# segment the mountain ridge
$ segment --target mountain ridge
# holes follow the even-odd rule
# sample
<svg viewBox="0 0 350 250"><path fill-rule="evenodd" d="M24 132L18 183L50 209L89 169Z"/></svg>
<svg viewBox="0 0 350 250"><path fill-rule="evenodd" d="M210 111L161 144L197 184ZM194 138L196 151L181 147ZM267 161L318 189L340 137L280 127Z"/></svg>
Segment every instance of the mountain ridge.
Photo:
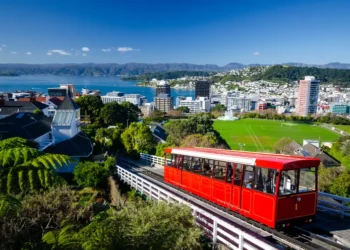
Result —
<svg viewBox="0 0 350 250"><path fill-rule="evenodd" d="M151 73L171 71L199 71L222 72L256 66L269 66L266 64L243 64L236 62L234 62L221 66L214 64L201 64L179 63L158 63L154 64L144 63L136 63L133 62L124 64L112 63L65 63L61 64L57 63L47 64L6 63L0 64L0 74L9 74L30 75L41 74L64 75L95 76L114 76L118 75L131 76L139 75L147 73ZM281 64L297 67L310 67L321 68L344 69L350 69L350 63L331 62L326 64L308 64L291 62Z"/></svg>

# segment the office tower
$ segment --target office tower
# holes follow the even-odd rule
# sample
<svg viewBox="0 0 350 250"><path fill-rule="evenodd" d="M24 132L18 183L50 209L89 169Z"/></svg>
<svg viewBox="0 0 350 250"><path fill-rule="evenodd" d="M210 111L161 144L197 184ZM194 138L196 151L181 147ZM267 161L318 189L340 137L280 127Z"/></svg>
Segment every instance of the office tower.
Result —
<svg viewBox="0 0 350 250"><path fill-rule="evenodd" d="M298 96L296 114L300 116L305 116L309 115L316 114L317 110L317 107L319 91L320 82L319 80L315 80L315 77L311 76L305 76L305 80L300 80L298 94Z"/></svg>
<svg viewBox="0 0 350 250"><path fill-rule="evenodd" d="M160 94L169 94L167 95L171 96L170 84L166 81L163 80L161 81L157 84L156 91L156 96L158 96Z"/></svg>
<svg viewBox="0 0 350 250"><path fill-rule="evenodd" d="M210 81L202 80L200 80L195 82L195 98L200 97L205 97L210 98L210 88L211 84Z"/></svg>

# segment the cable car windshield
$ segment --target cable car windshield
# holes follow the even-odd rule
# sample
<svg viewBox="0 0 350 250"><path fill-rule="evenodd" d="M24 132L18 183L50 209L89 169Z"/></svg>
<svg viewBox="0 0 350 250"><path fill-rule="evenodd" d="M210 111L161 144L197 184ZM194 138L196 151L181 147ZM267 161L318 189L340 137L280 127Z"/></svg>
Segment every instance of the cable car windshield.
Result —
<svg viewBox="0 0 350 250"><path fill-rule="evenodd" d="M291 170L283 171L281 172L281 176L279 190L279 196L289 195L293 194L306 192L315 191L316 187L316 174L315 167L311 167L313 168L303 168L299 170ZM300 171L299 180L298 182L298 171Z"/></svg>

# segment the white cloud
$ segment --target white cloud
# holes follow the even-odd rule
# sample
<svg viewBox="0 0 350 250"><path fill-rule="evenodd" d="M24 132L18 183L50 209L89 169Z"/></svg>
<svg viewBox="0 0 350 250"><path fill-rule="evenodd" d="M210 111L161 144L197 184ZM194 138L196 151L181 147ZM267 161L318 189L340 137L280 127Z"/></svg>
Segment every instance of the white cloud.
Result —
<svg viewBox="0 0 350 250"><path fill-rule="evenodd" d="M105 49L102 49L102 52L110 52L112 50L109 48Z"/></svg>
<svg viewBox="0 0 350 250"><path fill-rule="evenodd" d="M33 54L30 52L26 52L26 56L27 54L29 56Z"/></svg>
<svg viewBox="0 0 350 250"><path fill-rule="evenodd" d="M260 53L258 52L254 52L253 55L256 56L260 55Z"/></svg>
<svg viewBox="0 0 350 250"><path fill-rule="evenodd" d="M15 51L11 52L11 54L18 54L16 53L18 52Z"/></svg>
<svg viewBox="0 0 350 250"><path fill-rule="evenodd" d="M1 44L1 47L7 47L7 45L5 44Z"/></svg>
<svg viewBox="0 0 350 250"><path fill-rule="evenodd" d="M87 56L87 54L86 53L82 53L82 56Z"/></svg>
<svg viewBox="0 0 350 250"><path fill-rule="evenodd" d="M70 56L71 54L63 50L53 49L55 50L49 50L47 53L47 55L51 55L55 53L59 54L60 55L66 55Z"/></svg>
<svg viewBox="0 0 350 250"><path fill-rule="evenodd" d="M81 50L84 52L89 52L91 50L87 47L83 47Z"/></svg>
<svg viewBox="0 0 350 250"><path fill-rule="evenodd" d="M135 49L128 47L121 47L117 48L117 51L122 52L134 51L133 50Z"/></svg>

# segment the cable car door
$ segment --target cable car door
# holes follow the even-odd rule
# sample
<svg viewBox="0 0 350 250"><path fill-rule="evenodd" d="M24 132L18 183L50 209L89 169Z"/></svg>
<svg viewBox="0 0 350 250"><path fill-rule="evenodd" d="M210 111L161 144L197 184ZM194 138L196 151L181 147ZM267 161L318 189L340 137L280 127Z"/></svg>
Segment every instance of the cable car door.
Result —
<svg viewBox="0 0 350 250"><path fill-rule="evenodd" d="M234 171L234 175L232 189L232 197L231 202L233 210L239 210L241 205L241 193L242 175L243 170L242 172L243 167L242 164L235 164Z"/></svg>

